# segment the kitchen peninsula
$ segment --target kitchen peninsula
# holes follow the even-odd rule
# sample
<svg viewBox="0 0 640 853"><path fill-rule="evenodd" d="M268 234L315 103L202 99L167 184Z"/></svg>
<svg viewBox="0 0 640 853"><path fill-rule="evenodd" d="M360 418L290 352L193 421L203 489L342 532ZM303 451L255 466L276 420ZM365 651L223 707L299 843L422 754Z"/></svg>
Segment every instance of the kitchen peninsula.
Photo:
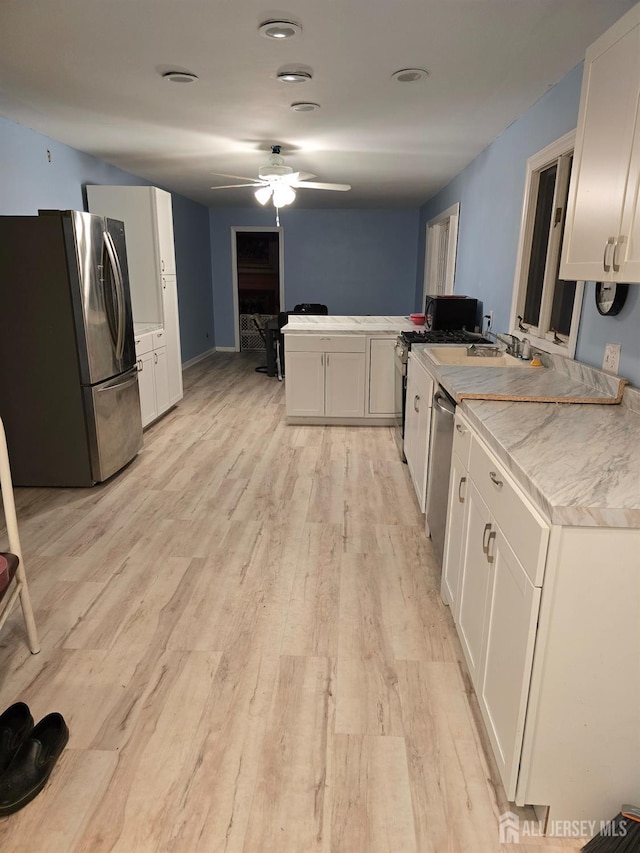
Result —
<svg viewBox="0 0 640 853"><path fill-rule="evenodd" d="M392 425L396 420L394 351L396 338L401 331L417 328L407 316L352 316L292 315L284 328L286 372L286 404L288 423Z"/></svg>

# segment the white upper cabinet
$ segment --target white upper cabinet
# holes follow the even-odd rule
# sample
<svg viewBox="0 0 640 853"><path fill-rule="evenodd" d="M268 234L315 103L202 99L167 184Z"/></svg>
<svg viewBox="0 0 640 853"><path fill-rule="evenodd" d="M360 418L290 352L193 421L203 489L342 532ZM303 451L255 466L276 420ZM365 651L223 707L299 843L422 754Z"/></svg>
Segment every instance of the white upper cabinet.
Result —
<svg viewBox="0 0 640 853"><path fill-rule="evenodd" d="M640 282L640 223L638 191L640 184L640 3L628 13L590 47L586 54L574 160L572 171L560 273L561 278L573 280Z"/></svg>

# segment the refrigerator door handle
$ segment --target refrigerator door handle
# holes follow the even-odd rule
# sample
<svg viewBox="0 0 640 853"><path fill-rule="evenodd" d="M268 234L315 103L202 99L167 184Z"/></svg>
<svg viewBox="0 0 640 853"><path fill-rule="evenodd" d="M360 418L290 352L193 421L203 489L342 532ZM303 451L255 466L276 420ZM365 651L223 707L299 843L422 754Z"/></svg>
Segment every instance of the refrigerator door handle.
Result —
<svg viewBox="0 0 640 853"><path fill-rule="evenodd" d="M102 384L102 385L97 392L100 393L118 388L125 388L137 382L138 367L136 366L120 377L116 377L117 381ZM119 380L124 377L124 382Z"/></svg>
<svg viewBox="0 0 640 853"><path fill-rule="evenodd" d="M104 231L104 238L105 246L113 273L116 286L118 319L117 326L116 354L117 360L122 360L124 352L125 336L125 298L122 272L112 236L108 231Z"/></svg>

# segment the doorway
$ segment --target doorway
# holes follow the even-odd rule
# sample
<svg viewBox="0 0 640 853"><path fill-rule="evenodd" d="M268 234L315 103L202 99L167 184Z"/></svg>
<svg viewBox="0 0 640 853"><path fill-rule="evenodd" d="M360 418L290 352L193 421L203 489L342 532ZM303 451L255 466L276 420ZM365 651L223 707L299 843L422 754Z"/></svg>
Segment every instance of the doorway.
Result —
<svg viewBox="0 0 640 853"><path fill-rule="evenodd" d="M264 342L256 326L256 319L260 326L272 319L276 320L279 312L284 304L283 285L283 255L281 228L233 227L232 232L232 256L234 283L235 350L264 350Z"/></svg>

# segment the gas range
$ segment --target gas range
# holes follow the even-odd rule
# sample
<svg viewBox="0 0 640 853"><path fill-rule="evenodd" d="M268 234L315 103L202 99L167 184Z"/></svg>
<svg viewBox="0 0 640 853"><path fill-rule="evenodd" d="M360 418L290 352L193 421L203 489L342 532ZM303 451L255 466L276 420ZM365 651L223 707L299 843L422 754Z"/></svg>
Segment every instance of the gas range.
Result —
<svg viewBox="0 0 640 853"><path fill-rule="evenodd" d="M466 330L428 330L415 330L402 332L399 337L406 343L410 345L420 343L431 343L444 344L451 343L455 344L466 343L488 343L488 341L477 334L467 332Z"/></svg>
<svg viewBox="0 0 640 853"><path fill-rule="evenodd" d="M470 333L465 330L414 330L401 332L397 339L396 346L396 356L406 365L409 351L414 344L459 344L482 343L491 343L487 338L475 333Z"/></svg>

